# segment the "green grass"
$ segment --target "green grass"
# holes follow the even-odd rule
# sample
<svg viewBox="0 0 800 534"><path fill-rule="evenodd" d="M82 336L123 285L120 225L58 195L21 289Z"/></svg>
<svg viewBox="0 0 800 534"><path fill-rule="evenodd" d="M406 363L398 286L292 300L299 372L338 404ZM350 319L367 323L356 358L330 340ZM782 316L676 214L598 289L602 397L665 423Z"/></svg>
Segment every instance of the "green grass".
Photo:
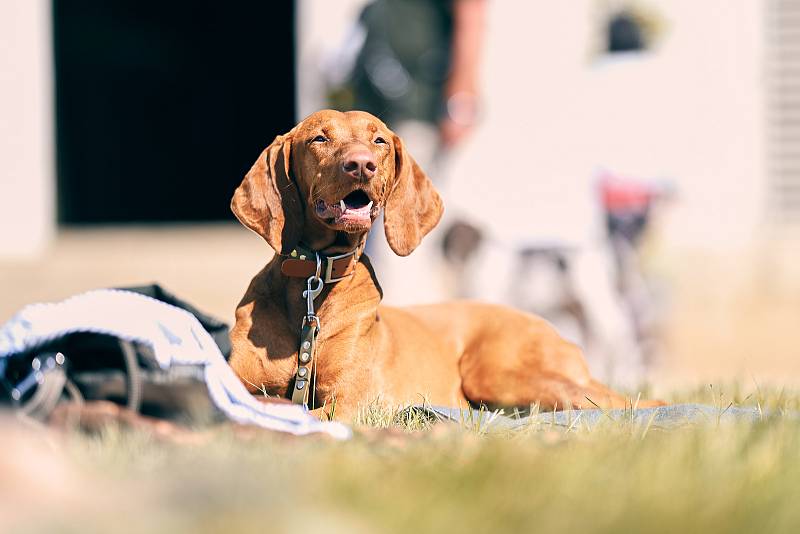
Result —
<svg viewBox="0 0 800 534"><path fill-rule="evenodd" d="M147 436L109 428L98 436L72 435L58 445L70 474L67 479L85 507L44 502L22 530L93 532L123 531L260 532L663 532L800 532L800 421L786 414L800 407L799 393L775 390L749 392L734 386L677 393L668 400L702 402L725 410L728 405L760 406L765 415L757 424L703 424L667 431L625 419L609 420L590 430L578 424L566 428L542 424L511 433L481 434L470 420L460 425L433 425L423 416L392 410L375 403L363 408L357 419L359 430L350 442L255 433L246 439L229 428L217 430L210 439L199 445L158 444Z"/></svg>

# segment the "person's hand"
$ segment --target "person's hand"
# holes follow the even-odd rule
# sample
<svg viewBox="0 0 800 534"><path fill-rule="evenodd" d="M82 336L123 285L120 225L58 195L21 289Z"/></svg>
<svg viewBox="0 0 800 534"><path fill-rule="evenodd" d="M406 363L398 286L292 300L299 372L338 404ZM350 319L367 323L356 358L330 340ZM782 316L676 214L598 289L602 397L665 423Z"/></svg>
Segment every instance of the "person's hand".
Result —
<svg viewBox="0 0 800 534"><path fill-rule="evenodd" d="M486 14L486 0L460 0L453 3L453 29L450 71L445 87L445 109L439 124L441 142L445 148L451 148L465 139L474 127L478 113L478 104L477 91L479 58L482 45Z"/></svg>
<svg viewBox="0 0 800 534"><path fill-rule="evenodd" d="M477 97L474 92L460 91L451 94L446 101L445 113L439 123L439 132L442 143L446 148L452 148L463 141L471 132L475 124L477 116Z"/></svg>

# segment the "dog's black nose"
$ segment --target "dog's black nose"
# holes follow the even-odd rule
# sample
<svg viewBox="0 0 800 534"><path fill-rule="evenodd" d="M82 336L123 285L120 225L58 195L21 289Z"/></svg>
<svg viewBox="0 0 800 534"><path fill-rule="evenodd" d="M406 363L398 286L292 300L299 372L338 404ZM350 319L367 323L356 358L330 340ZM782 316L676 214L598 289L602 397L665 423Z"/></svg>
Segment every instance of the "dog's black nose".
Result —
<svg viewBox="0 0 800 534"><path fill-rule="evenodd" d="M342 168L345 174L357 179L371 179L374 175L377 168L376 160L371 152L365 149L362 149L350 152L345 156Z"/></svg>

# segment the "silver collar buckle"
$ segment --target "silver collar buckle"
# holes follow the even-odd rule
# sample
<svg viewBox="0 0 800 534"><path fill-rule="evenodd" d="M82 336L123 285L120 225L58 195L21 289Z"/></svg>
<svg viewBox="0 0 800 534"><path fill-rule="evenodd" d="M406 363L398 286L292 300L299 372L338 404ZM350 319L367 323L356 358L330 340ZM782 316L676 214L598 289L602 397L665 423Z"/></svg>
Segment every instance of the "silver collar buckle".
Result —
<svg viewBox="0 0 800 534"><path fill-rule="evenodd" d="M323 279L325 283L337 282L353 275L355 270L350 273L343 276L334 278L332 273L333 269L333 264L335 260L341 259L346 257L355 255L355 251L351 251L340 255L332 256L328 256L324 259L326 260L325 276Z"/></svg>

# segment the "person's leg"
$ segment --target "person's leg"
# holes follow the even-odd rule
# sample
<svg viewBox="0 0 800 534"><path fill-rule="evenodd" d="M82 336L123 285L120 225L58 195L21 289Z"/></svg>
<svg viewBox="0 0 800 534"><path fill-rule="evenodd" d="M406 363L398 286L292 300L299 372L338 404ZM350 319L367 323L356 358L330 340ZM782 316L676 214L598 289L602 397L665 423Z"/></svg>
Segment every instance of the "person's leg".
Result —
<svg viewBox="0 0 800 534"><path fill-rule="evenodd" d="M585 312L592 340L585 349L588 362L593 375L614 386L637 387L645 377L641 352L636 341L632 322L614 286L614 271L612 259L607 248L599 245L582 248L573 254L570 264L570 274L575 293Z"/></svg>

